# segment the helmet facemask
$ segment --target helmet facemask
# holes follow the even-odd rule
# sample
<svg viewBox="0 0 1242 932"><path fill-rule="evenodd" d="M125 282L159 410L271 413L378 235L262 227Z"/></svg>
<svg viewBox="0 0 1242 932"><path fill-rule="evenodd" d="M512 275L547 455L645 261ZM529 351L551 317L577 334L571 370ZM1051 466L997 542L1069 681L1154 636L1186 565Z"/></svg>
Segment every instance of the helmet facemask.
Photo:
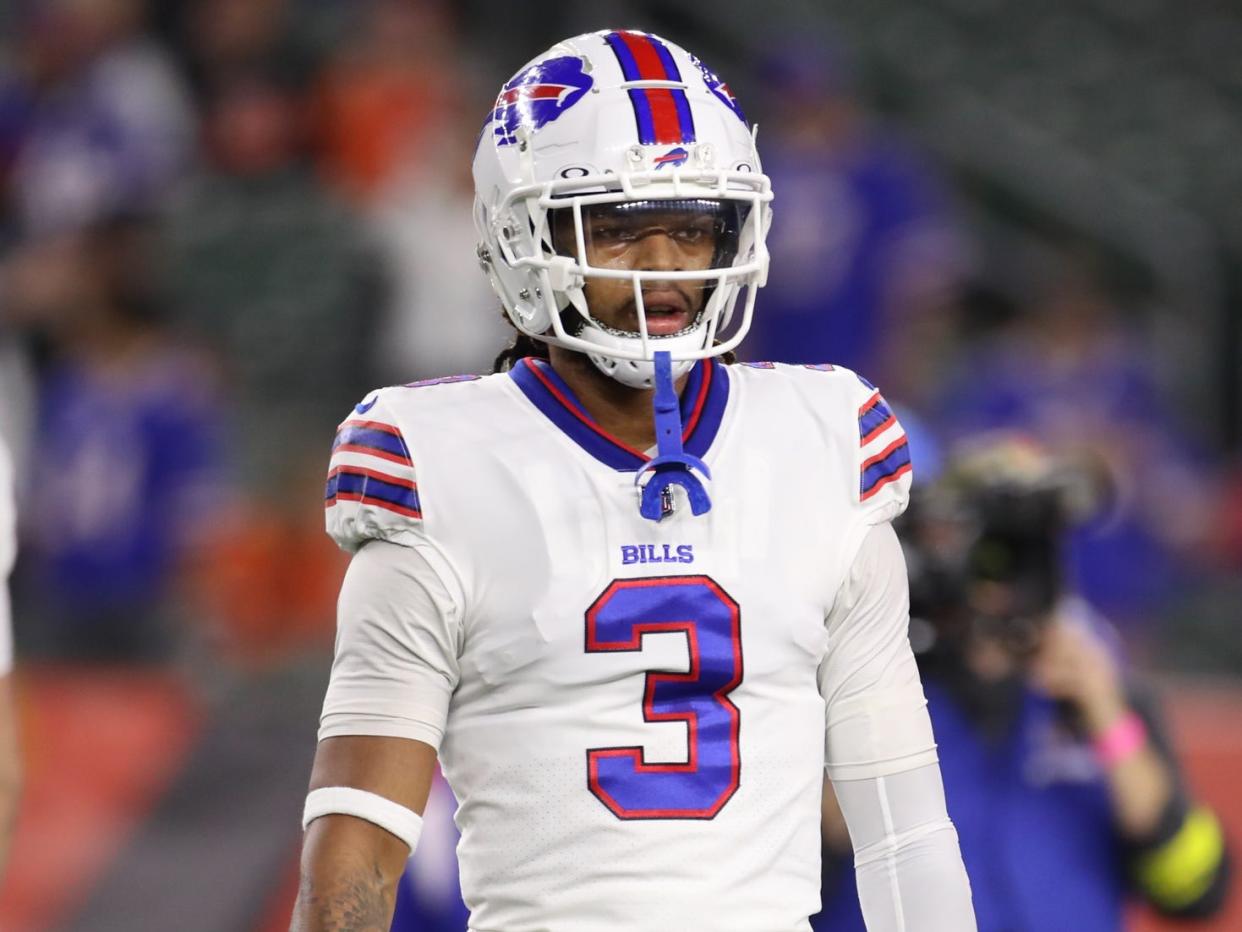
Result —
<svg viewBox="0 0 1242 932"><path fill-rule="evenodd" d="M529 271L537 285L524 296L530 305L528 334L586 354L603 372L633 387L651 387L653 352L669 350L677 375L686 373L696 360L718 355L735 347L749 326L756 291L766 273L767 259L761 228L769 195L764 176L737 172L744 184L728 190L724 173L713 173L713 189L700 184L673 185L679 192L643 191L637 184L606 192L592 179L574 179L574 185L552 183L524 202L527 224L506 223L498 240L504 261ZM740 325L727 333L741 292L746 291Z"/></svg>

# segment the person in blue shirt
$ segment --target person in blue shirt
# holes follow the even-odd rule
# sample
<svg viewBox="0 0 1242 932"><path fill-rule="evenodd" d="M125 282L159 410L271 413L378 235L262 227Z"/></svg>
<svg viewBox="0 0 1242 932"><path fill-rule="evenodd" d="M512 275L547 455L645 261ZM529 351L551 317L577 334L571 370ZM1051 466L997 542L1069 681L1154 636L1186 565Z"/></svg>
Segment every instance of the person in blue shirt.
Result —
<svg viewBox="0 0 1242 932"><path fill-rule="evenodd" d="M1028 439L987 440L969 452L949 459L943 479L924 491L901 531L911 572L912 634L936 735L949 812L955 821L981 932L1119 932L1127 900L1138 896L1162 913L1187 918L1210 916L1221 907L1228 886L1229 856L1220 826L1211 809L1193 799L1151 694L1124 665L1114 630L1080 597L1063 574L1062 544L1071 524L1088 516L1103 488L1088 471L1054 460ZM816 932L863 930L850 870L840 870L844 827L826 795L824 910L812 923Z"/></svg>
<svg viewBox="0 0 1242 932"><path fill-rule="evenodd" d="M175 648L181 629L176 622L184 570L193 565L218 516L225 486L223 462L228 446L216 367L209 357L174 340L163 320L164 307L150 281L149 219L118 215L73 235L31 244L19 258L9 294L9 309L29 333L48 347L48 358L40 373L38 409L32 448L32 478L23 496L24 557L15 584L19 643L33 655L91 661L143 662L162 659Z"/></svg>

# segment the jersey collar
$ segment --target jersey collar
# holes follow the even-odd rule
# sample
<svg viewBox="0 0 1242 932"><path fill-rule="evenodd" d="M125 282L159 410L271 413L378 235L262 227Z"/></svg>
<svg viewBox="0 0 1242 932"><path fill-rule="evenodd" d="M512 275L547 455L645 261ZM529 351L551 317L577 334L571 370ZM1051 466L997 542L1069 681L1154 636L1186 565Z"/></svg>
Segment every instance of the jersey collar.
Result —
<svg viewBox="0 0 1242 932"><path fill-rule="evenodd" d="M649 461L650 457L613 436L598 425L551 366L544 360L527 357L520 360L510 371L510 376L530 402L565 434L591 456L613 469L624 471L636 471ZM684 449L695 457L703 458L719 430L729 395L728 369L716 359L698 361L690 373L680 398Z"/></svg>

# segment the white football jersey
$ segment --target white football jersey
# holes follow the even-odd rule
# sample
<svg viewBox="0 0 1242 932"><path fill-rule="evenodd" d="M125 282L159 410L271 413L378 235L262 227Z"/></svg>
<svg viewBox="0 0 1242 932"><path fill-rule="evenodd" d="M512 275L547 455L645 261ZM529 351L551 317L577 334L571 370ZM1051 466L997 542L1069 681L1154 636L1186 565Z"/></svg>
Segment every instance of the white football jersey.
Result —
<svg viewBox="0 0 1242 932"><path fill-rule="evenodd" d="M910 485L910 459L904 433L877 390L849 370L824 366L697 363L681 397L685 449L708 464L711 511L695 517L678 488L659 523L640 517L635 474L648 457L602 432L547 363L526 358L511 373L386 388L369 396L339 428L325 500L329 532L351 552L373 538L406 545L424 578L412 631L367 635L368 647L339 649L319 735L378 734L417 738L435 745L459 806L461 884L476 932L654 932L658 930L777 932L808 929L807 917L819 909L821 792L825 761L826 690L822 678L831 640L826 621L867 531L903 510ZM395 693L409 712L383 715L381 695L396 666L359 664L355 653L391 652L390 636L432 686ZM931 734L920 730L914 743L923 749Z"/></svg>

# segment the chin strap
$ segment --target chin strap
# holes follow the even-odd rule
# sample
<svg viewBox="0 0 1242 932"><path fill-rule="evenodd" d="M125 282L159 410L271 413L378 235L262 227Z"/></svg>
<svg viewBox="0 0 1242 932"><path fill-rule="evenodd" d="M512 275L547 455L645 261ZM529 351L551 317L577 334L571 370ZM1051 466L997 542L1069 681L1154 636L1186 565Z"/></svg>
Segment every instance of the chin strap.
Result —
<svg viewBox="0 0 1242 932"><path fill-rule="evenodd" d="M672 374L671 358L668 351L657 351L654 355L654 416L657 441L657 455L640 469L634 483L642 486L640 512L643 517L658 522L672 512L667 503L671 501L672 485L679 485L686 490L693 514L697 516L710 511L711 503L702 481L693 471L700 472L705 479L711 479L710 470L702 460L684 451L682 444L682 428L679 401Z"/></svg>

